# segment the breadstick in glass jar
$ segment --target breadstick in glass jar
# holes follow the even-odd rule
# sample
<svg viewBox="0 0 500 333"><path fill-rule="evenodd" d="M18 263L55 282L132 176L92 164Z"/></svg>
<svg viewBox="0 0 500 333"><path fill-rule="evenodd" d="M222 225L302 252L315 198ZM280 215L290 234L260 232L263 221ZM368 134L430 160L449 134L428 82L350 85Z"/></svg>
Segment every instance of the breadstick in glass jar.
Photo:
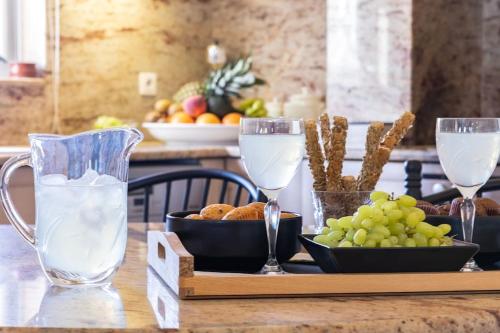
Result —
<svg viewBox="0 0 500 333"><path fill-rule="evenodd" d="M377 158L378 150L383 133L384 129L384 124L381 122L374 122L369 125L366 139L365 148L366 152L362 163L361 172L357 180L357 191L367 191L372 190L371 185L369 181L371 175L376 172L377 168Z"/></svg>
<svg viewBox="0 0 500 333"><path fill-rule="evenodd" d="M314 190L319 191L326 191L326 176L324 168L324 159L319 142L319 138L318 134L316 121L312 120L305 121L306 147L306 151L308 156L309 162L309 167L311 171L313 178L313 186Z"/></svg>
<svg viewBox="0 0 500 333"><path fill-rule="evenodd" d="M341 175L342 173L343 163L346 151L346 143L348 124L346 117L334 116L334 120L331 138L330 149L330 153L327 157L328 161L327 172L327 191L341 192L344 190L342 184Z"/></svg>

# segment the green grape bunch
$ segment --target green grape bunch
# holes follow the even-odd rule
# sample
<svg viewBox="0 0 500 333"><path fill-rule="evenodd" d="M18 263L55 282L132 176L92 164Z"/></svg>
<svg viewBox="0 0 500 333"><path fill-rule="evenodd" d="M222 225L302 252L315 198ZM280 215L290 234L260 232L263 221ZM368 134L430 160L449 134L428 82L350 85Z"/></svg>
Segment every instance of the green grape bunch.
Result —
<svg viewBox="0 0 500 333"><path fill-rule="evenodd" d="M332 218L327 219L326 224L321 233L313 237L314 241L332 248L339 247L426 247L449 246L453 244L453 237L446 236L451 230L451 225L445 224L434 226L425 222L426 216L424 211L416 207L417 200L409 195L402 195L394 200L387 192L375 191L370 194L371 205L361 205L352 216L346 216L338 219Z"/></svg>

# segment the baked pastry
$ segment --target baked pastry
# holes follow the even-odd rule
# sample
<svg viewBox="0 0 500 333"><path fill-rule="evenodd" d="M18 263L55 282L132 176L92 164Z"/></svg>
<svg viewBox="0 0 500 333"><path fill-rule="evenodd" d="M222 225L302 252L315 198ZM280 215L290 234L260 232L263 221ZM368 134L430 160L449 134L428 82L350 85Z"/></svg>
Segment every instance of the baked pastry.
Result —
<svg viewBox="0 0 500 333"><path fill-rule="evenodd" d="M210 220L219 220L223 218L228 212L234 209L235 208L231 205L225 204L212 204L205 207L200 211L200 215L205 219Z"/></svg>
<svg viewBox="0 0 500 333"><path fill-rule="evenodd" d="M258 220L258 211L254 208L245 206L243 207L233 208L233 209L226 213L222 220Z"/></svg>
<svg viewBox="0 0 500 333"><path fill-rule="evenodd" d="M202 220L205 218L202 215L198 214L191 214L189 215L188 215L184 218L187 219L198 220Z"/></svg>
<svg viewBox="0 0 500 333"><path fill-rule="evenodd" d="M264 211L266 204L267 203L259 202L253 202L247 205L246 206L246 207L250 207L258 211L258 218L259 220L264 219Z"/></svg>

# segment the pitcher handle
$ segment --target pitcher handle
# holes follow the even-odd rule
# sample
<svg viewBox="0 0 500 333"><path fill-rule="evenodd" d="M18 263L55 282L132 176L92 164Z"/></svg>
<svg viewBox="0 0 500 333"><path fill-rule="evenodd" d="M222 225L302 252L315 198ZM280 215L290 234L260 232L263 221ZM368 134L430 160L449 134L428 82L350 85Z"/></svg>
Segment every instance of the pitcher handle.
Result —
<svg viewBox="0 0 500 333"><path fill-rule="evenodd" d="M21 235L24 239L34 246L35 244L34 229L25 222L13 204L8 190L10 179L15 170L23 166L28 166L32 167L31 162L31 154L27 153L10 158L2 167L0 171L0 194L2 205L9 221Z"/></svg>

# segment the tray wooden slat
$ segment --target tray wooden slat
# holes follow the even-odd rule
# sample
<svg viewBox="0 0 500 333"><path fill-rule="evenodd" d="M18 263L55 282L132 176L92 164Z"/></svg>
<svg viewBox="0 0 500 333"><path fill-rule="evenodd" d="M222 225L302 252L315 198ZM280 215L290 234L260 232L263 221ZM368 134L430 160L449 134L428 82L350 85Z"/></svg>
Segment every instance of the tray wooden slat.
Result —
<svg viewBox="0 0 500 333"><path fill-rule="evenodd" d="M148 262L169 287L182 299L197 298L265 297L296 297L319 296L417 293L493 292L500 291L500 271L493 271L468 273L456 272L432 273L337 274L289 274L272 276L248 274L200 272L193 270L194 266L193 256L186 251L176 234L167 232L151 231L148 234Z"/></svg>

